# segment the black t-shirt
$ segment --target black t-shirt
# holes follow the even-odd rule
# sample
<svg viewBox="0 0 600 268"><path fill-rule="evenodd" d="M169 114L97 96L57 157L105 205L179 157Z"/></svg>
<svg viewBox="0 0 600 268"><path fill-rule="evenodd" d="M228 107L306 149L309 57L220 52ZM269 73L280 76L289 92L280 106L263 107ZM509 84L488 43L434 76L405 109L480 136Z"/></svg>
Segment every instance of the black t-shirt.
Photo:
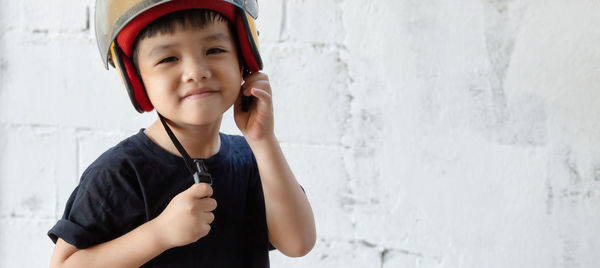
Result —
<svg viewBox="0 0 600 268"><path fill-rule="evenodd" d="M126 139L100 156L83 174L80 182L71 195L66 205L64 215L48 233L54 243L59 237L78 248L82 249L117 238L159 215L174 196L190 187L194 182L182 158L172 155L154 143L141 131ZM207 159L202 159L213 178L213 197L217 202L217 207L213 212L215 216L209 234L195 242L188 245L167 250L141 267L269 267L268 250L273 249L268 240L264 198L256 161L250 148L244 138L220 133L221 145L218 153Z"/></svg>

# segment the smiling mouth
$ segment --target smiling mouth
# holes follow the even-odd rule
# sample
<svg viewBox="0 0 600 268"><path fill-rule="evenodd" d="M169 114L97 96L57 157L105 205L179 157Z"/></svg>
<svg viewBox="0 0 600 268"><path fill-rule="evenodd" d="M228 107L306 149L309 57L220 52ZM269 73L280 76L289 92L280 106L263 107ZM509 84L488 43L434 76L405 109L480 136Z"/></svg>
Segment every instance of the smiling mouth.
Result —
<svg viewBox="0 0 600 268"><path fill-rule="evenodd" d="M201 89L199 90L194 90L187 93L186 94L183 98L184 99L197 99L206 97L211 95L217 92L218 91L213 90L209 90Z"/></svg>

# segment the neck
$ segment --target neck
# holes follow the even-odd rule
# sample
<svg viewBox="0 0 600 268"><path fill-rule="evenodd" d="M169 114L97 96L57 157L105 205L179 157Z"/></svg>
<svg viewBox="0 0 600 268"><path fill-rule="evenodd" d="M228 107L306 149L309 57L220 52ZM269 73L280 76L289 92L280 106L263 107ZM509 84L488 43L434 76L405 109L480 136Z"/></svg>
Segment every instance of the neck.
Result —
<svg viewBox="0 0 600 268"><path fill-rule="evenodd" d="M220 143L219 132L221 120L217 120L216 122L200 126L188 126L175 124L167 120L168 125L190 157L195 158L208 158L217 153L220 147ZM159 119L157 119L154 123L147 128L144 132L152 141L170 153L179 156L181 156L179 152L171 140Z"/></svg>

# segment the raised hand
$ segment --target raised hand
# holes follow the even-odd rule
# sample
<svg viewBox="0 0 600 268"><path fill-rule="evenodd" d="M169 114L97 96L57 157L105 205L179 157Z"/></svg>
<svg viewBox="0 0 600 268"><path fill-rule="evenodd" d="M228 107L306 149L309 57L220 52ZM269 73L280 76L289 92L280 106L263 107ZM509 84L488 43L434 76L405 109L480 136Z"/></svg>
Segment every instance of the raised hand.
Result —
<svg viewBox="0 0 600 268"><path fill-rule="evenodd" d="M252 141L259 141L265 138L269 138L274 135L273 132L274 127L273 110L271 91L269 80L267 74L259 72L255 72L245 77L243 86L234 108L234 117L236 124L246 138ZM247 113L241 110L241 95L247 96L251 95L255 97Z"/></svg>

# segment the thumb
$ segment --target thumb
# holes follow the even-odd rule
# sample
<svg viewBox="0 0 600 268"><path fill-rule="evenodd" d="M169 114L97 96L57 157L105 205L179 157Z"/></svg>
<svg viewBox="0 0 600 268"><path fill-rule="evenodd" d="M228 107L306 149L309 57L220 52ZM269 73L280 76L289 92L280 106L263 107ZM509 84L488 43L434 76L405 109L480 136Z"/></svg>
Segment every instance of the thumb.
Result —
<svg viewBox="0 0 600 268"><path fill-rule="evenodd" d="M198 183L194 184L185 191L191 196L191 197L200 199L203 198L207 197L211 197L213 193L213 189L212 188L209 184L205 183Z"/></svg>

